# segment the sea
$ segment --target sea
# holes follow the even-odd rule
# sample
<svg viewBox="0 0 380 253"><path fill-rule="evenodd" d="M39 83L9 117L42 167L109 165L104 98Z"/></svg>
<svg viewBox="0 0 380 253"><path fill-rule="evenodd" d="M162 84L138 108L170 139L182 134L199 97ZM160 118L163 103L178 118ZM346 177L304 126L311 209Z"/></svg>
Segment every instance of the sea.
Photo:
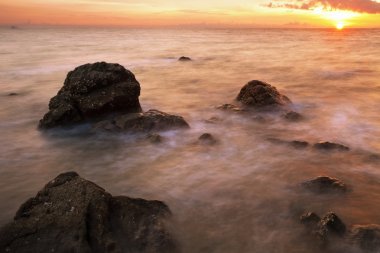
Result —
<svg viewBox="0 0 380 253"><path fill-rule="evenodd" d="M62 172L76 171L83 177L96 183L112 194L163 201L169 206L173 214L170 228L184 253L273 253L328 252L311 246L312 242L306 238L298 216L305 211L312 211L321 216L330 211L335 212L346 225L380 223L380 30L372 29L217 29L176 28L150 29L77 27L21 27L0 27L0 226L10 222L20 205L39 191L48 182ZM141 86L140 102L144 110L155 109L184 117L191 127L187 130L176 130L161 132L165 142L157 145L150 143L140 134L86 134L87 124L68 129L42 132L37 129L38 122L48 110L48 102L62 86L68 72L80 65L100 61L120 64L134 73ZM221 104L236 103L235 99L241 88L250 80L260 80L271 84L292 100L291 109L303 115L304 119L298 122L290 122L269 113L259 120L257 115L229 112L216 109ZM299 184L319 176L328 176L340 179L350 187L346 194L317 194L304 190ZM350 147L350 152L319 152L312 148L298 149L269 140L274 138L286 141L301 140L312 144L322 141L336 142ZM200 145L197 140L202 133L211 133L219 142L215 145ZM190 62L177 61L180 56L192 57ZM348 245L347 252L354 252Z"/></svg>

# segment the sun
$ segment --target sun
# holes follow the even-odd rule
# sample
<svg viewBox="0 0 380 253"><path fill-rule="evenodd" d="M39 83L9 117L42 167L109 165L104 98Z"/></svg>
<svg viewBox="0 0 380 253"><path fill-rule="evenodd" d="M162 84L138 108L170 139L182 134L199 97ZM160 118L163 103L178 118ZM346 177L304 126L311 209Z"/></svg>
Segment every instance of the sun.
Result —
<svg viewBox="0 0 380 253"><path fill-rule="evenodd" d="M345 27L344 23L341 21L336 24L336 29L341 30Z"/></svg>

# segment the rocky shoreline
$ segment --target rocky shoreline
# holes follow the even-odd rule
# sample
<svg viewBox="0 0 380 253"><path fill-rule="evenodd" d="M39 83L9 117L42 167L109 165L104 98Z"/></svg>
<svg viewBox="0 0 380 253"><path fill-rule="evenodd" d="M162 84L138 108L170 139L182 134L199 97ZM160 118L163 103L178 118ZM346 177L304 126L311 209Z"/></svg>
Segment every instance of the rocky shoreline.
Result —
<svg viewBox="0 0 380 253"><path fill-rule="evenodd" d="M180 247L175 239L175 234L165 226L172 214L169 208L164 202L113 196L94 183L82 178L74 171L61 174L51 181L34 197L26 201L18 210L13 221L0 229L0 252L168 252L180 252ZM68 73L63 86L49 104L49 110L40 121L38 128L43 132L53 129L65 128L85 123L91 124L93 133L144 133L153 145L164 141L159 132L175 129L188 129L191 125L181 116L167 113L154 109L144 111L139 100L141 89L140 84L132 72L117 64L100 62L80 66ZM300 222L305 228L305 237L309 237L314 245L322 250L332 247L337 243L344 243L364 252L378 252L380 248L380 225L353 225L349 227L333 212L329 212L321 218L313 211L305 211L296 222ZM276 87L258 80L252 80L243 86L233 102L216 107L227 114L238 113L265 122L268 114L290 124L307 120L307 116L295 111L289 98L278 91ZM339 179L326 176L321 176L301 183L299 190L315 195L327 195L336 198L349 194L354 187L347 185ZM312 144L304 140L284 140L271 137L266 140L275 145L283 145L298 149L309 149L322 154L329 154L333 152L351 152L351 148L343 144L323 141ZM197 138L194 143L198 145L215 146L222 140L207 132ZM220 120L216 118L207 120L211 124L219 124ZM187 57L180 57L179 61L193 61Z"/></svg>

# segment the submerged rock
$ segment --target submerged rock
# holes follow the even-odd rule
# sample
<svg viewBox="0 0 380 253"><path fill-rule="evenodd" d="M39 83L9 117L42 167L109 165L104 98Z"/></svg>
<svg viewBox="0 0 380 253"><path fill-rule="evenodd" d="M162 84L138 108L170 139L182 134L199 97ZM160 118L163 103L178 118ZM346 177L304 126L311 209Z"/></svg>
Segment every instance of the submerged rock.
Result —
<svg viewBox="0 0 380 253"><path fill-rule="evenodd" d="M163 137L161 135L157 134L149 134L148 133L147 138L151 143L155 144L162 143L163 141Z"/></svg>
<svg viewBox="0 0 380 253"><path fill-rule="evenodd" d="M291 122L297 122L303 120L303 116L299 113L294 111L290 111L283 115L283 118L288 121Z"/></svg>
<svg viewBox="0 0 380 253"><path fill-rule="evenodd" d="M242 108L241 108L238 106L231 104L222 104L224 105L220 105L216 107L217 109L229 111L240 112L246 111Z"/></svg>
<svg viewBox="0 0 380 253"><path fill-rule="evenodd" d="M127 132L153 132L170 130L178 128L189 128L188 123L180 116L168 114L157 110L152 110L142 113L133 113L117 116L111 120L107 120L99 122L94 125L94 130L102 130L114 132L120 131Z"/></svg>
<svg viewBox="0 0 380 253"><path fill-rule="evenodd" d="M297 149L304 149L308 147L309 145L309 143L305 141L294 140L292 141L288 141L275 138L268 138L267 140L275 144L286 145L290 146Z"/></svg>
<svg viewBox="0 0 380 253"><path fill-rule="evenodd" d="M350 148L341 144L329 142L321 142L314 144L313 147L318 150L323 151L349 151L350 149Z"/></svg>
<svg viewBox="0 0 380 253"><path fill-rule="evenodd" d="M118 64L113 64L102 62L98 62L93 64L87 64L80 66L69 72L63 86L59 91L57 95L50 100L49 107L49 112L40 120L39 127L43 129L68 125L94 119L106 114L119 112L130 113L134 113L142 111L139 101L140 89L140 85L133 73Z"/></svg>
<svg viewBox="0 0 380 253"><path fill-rule="evenodd" d="M192 59L190 57L182 56L177 60L180 61L192 61Z"/></svg>
<svg viewBox="0 0 380 253"><path fill-rule="evenodd" d="M341 181L339 179L333 178L326 176L320 176L316 178L302 183L302 185L304 188L316 193L324 194L325 193L343 193L347 191L348 187Z"/></svg>
<svg viewBox="0 0 380 253"><path fill-rule="evenodd" d="M124 252L177 252L174 240L164 226L164 220L170 216L170 211L167 205L160 201L150 201L125 197L114 197L95 184L80 177L74 172L69 172L60 175L50 182L34 197L25 202L17 212L14 221L0 229L0 252L15 252L19 253L28 252L79 252L83 253Z"/></svg>
<svg viewBox="0 0 380 253"><path fill-rule="evenodd" d="M201 144L209 145L213 145L217 143L217 141L213 135L209 133L205 133L201 135L198 139Z"/></svg>
<svg viewBox="0 0 380 253"><path fill-rule="evenodd" d="M260 81L256 80L252 80L245 85L241 90L236 99L236 100L241 102L243 105L251 107L260 109L261 108L266 108L283 106L287 105L291 103L290 99L283 95L279 93L275 87L267 83Z"/></svg>
<svg viewBox="0 0 380 253"><path fill-rule="evenodd" d="M20 93L12 92L10 94L9 92L7 96L18 96L19 94Z"/></svg>
<svg viewBox="0 0 380 253"><path fill-rule="evenodd" d="M365 252L379 252L380 250L380 225L376 224L372 224L370 225L356 225L352 226L348 239L350 243L355 245Z"/></svg>

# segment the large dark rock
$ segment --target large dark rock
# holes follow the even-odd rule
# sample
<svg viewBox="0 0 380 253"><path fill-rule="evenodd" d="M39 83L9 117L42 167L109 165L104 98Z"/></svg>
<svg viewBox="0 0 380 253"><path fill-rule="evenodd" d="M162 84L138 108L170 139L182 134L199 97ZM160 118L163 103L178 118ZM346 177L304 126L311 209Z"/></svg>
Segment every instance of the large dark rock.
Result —
<svg viewBox="0 0 380 253"><path fill-rule="evenodd" d="M302 183L302 186L306 189L316 193L322 194L329 193L342 193L347 192L348 188L345 183L338 179L326 176L320 176L310 180Z"/></svg>
<svg viewBox="0 0 380 253"><path fill-rule="evenodd" d="M283 95L279 93L275 87L267 83L260 81L256 80L252 80L245 85L241 90L236 99L245 105L251 107L260 109L263 108L276 108L287 105L291 103L290 99Z"/></svg>
<svg viewBox="0 0 380 253"><path fill-rule="evenodd" d="M189 128L188 123L180 116L168 114L157 110L150 110L143 113L134 113L118 116L111 120L107 120L99 122L93 126L95 130L104 130L114 132L122 131L123 132L149 132L164 131L179 128Z"/></svg>
<svg viewBox="0 0 380 253"><path fill-rule="evenodd" d="M351 227L350 233L348 237L350 243L355 245L361 249L365 252L379 252L380 250L380 225L374 224L370 224L372 225L355 225Z"/></svg>
<svg viewBox="0 0 380 253"><path fill-rule="evenodd" d="M176 247L174 241L164 226L164 220L171 215L167 205L159 201L150 201L125 197L114 197L95 184L80 177L74 172L69 172L60 175L49 183L34 197L25 202L17 212L14 221L0 229L0 252L15 252L19 253L34 252L75 252L79 253L128 252L176 252Z"/></svg>
<svg viewBox="0 0 380 253"><path fill-rule="evenodd" d="M95 119L105 114L118 112L133 113L142 111L139 101L140 89L140 84L135 78L134 74L119 64L111 64L102 62L91 64L87 64L80 66L69 72L63 86L59 91L57 95L50 100L49 107L49 111L39 123L39 128L49 128L68 125L88 120Z"/></svg>

